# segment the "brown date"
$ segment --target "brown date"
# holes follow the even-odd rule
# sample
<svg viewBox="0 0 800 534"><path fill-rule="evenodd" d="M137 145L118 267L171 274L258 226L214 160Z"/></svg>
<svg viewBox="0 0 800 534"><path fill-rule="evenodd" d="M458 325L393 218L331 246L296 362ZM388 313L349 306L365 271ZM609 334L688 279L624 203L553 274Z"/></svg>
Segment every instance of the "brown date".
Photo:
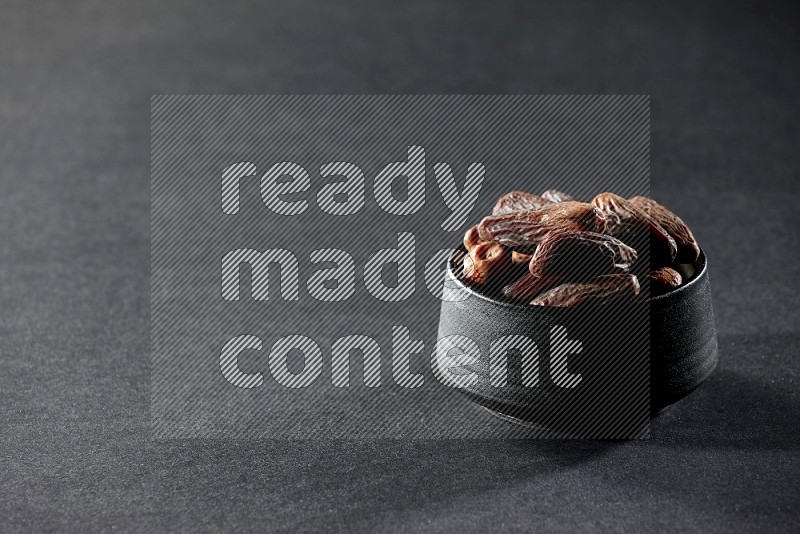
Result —
<svg viewBox="0 0 800 534"><path fill-rule="evenodd" d="M557 275L543 276L539 276L528 273L526 273L515 281L503 287L502 292L503 296L508 299L513 301L528 302L534 297L543 291L564 282L564 277Z"/></svg>
<svg viewBox="0 0 800 534"><path fill-rule="evenodd" d="M636 248L647 242L649 237L650 255L650 263L654 265L661 265L672 262L676 258L677 246L675 241L666 230L649 215L629 201L613 193L607 192L597 195L591 202L605 214L608 222L606 232L610 235L621 239Z"/></svg>
<svg viewBox="0 0 800 534"><path fill-rule="evenodd" d="M662 205L646 197L634 197L628 200L609 192L599 194L589 203L577 201L572 195L551 188L540 195L514 190L498 199L491 214L466 231L463 238L464 249L458 252L453 264L459 266L465 281L479 287L482 292L511 301L546 306L574 306L584 302L608 302L637 295L647 298L664 293L681 286L694 272L700 252L694 236L682 220Z"/></svg>
<svg viewBox="0 0 800 534"><path fill-rule="evenodd" d="M648 283L651 294L656 295L665 293L680 286L683 281L682 276L674 269L667 267L662 267L662 268L651 270L648 274Z"/></svg>
<svg viewBox="0 0 800 534"><path fill-rule="evenodd" d="M660 225L664 228L675 241L678 247L678 252L677 256L679 262L685 261L691 263L695 263L699 257L700 253L699 247L691 231L688 227L679 217L662 205L655 201L646 197L638 196L630 199L630 203L639 208L655 220Z"/></svg>
<svg viewBox="0 0 800 534"><path fill-rule="evenodd" d="M498 199L492 211L492 215L502 215L516 212L534 210L538 209L552 202L540 196L531 193L520 191L513 191L504 195Z"/></svg>
<svg viewBox="0 0 800 534"><path fill-rule="evenodd" d="M466 280L476 285L485 285L489 283L500 285L509 275L511 264L511 252L507 247L495 242L484 242L473 247L463 261L463 275Z"/></svg>
<svg viewBox="0 0 800 534"><path fill-rule="evenodd" d="M606 230L606 217L602 211L591 204L573 201L548 204L537 210L511 213L503 215L485 217L478 225L479 237L486 241L496 241L508 246L517 246L533 248L551 232L573 232L588 231L602 233Z"/></svg>
<svg viewBox="0 0 800 534"><path fill-rule="evenodd" d="M572 281L586 280L604 274L611 274L615 271L628 271L637 257L636 251L618 239L608 235L591 232L553 232L540 242L529 265L529 270L532 275L541 277L558 273L566 279Z"/></svg>
<svg viewBox="0 0 800 534"><path fill-rule="evenodd" d="M632 274L615 274L599 277L589 282L562 284L540 294L529 303L532 305L566 307L574 306L586 302L593 302L604 303L620 298L633 297L639 293L639 285L637 277Z"/></svg>
<svg viewBox="0 0 800 534"><path fill-rule="evenodd" d="M566 193L556 190L553 189L545 191L541 194L542 199L548 200L554 203L557 203L576 200L576 198Z"/></svg>
<svg viewBox="0 0 800 534"><path fill-rule="evenodd" d="M529 273L503 288L503 295L510 299L528 301L542 291L565 281L578 281L590 279L602 274L612 273L616 270L627 271L636 258L636 251L615 238L606 235L589 232L577 232L565 233L553 232L540 242L529 264Z"/></svg>
<svg viewBox="0 0 800 534"><path fill-rule="evenodd" d="M477 225L472 225L466 232L463 239L463 244L466 250L469 251L480 243L481 241L478 234L478 229Z"/></svg>

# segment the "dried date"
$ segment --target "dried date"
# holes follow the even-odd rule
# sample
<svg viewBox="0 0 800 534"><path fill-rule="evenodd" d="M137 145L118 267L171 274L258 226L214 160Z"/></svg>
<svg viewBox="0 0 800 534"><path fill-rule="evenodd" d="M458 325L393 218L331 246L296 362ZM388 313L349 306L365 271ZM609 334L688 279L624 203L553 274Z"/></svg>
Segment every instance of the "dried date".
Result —
<svg viewBox="0 0 800 534"><path fill-rule="evenodd" d="M490 215L466 231L463 238L464 250L459 252L458 265L466 282L479 287L481 292L511 301L547 306L574 306L584 302L607 302L624 297L658 295L681 286L694 272L700 250L691 232L682 220L657 202L645 197L634 197L629 200L608 192L596 196L591 203L576 201L573 196L557 190L548 190L539 195L514 190L499 199Z"/></svg>
<svg viewBox="0 0 800 534"><path fill-rule="evenodd" d="M654 295L662 294L672 290L680 286L683 282L682 276L674 269L667 267L651 270L648 274L647 278L650 292Z"/></svg>
<svg viewBox="0 0 800 534"><path fill-rule="evenodd" d="M505 298L513 301L528 302L539 293L564 282L564 278L558 275L546 276L540 276L526 273L515 281L507 285L502 288L502 293Z"/></svg>
<svg viewBox="0 0 800 534"><path fill-rule="evenodd" d="M606 230L606 216L601 210L591 204L573 201L549 204L539 209L530 211L509 213L504 215L485 217L478 226L479 237L486 241L496 241L505 245L533 248L551 232L573 232L588 231L602 233Z"/></svg>
<svg viewBox="0 0 800 534"><path fill-rule="evenodd" d="M591 232L553 232L540 242L529 264L530 274L541 277L558 273L568 280L579 281L605 274L611 274L615 271L628 271L637 257L636 251L618 239L608 235Z"/></svg>
<svg viewBox="0 0 800 534"><path fill-rule="evenodd" d="M463 239L463 244L466 250L469 251L471 250L481 242L480 238L478 234L478 229L477 225L472 225L466 232Z"/></svg>
<svg viewBox="0 0 800 534"><path fill-rule="evenodd" d="M554 203L558 203L568 201L573 201L577 199L571 195L554 189L549 190L545 191L541 194L542 199L548 200Z"/></svg>
<svg viewBox="0 0 800 534"><path fill-rule="evenodd" d="M500 285L508 277L511 266L511 254L508 248L496 242L485 242L477 245L471 249L463 261L463 275L466 280L473 284L481 286L486 285L490 282Z"/></svg>
<svg viewBox="0 0 800 534"><path fill-rule="evenodd" d="M569 281L580 281L590 279L602 274L612 273L616 270L627 271L636 258L636 251L611 236L589 232L575 232L573 233L552 233L540 242L534 254L528 264L529 272L514 282L503 287L503 295L510 300L521 301L528 301L539 293L555 285Z"/></svg>
<svg viewBox="0 0 800 534"><path fill-rule="evenodd" d="M599 277L587 283L570 283L559 285L540 294L530 302L531 305L565 307L575 306L585 302L605 303L617 299L636 296L639 292L639 285L637 277L632 274L615 274Z"/></svg>
<svg viewBox="0 0 800 534"><path fill-rule="evenodd" d="M504 195L498 199L492 211L492 215L502 215L510 213L525 211L536 210L552 202L546 199L541 196L526 192L520 191L513 191Z"/></svg>
<svg viewBox="0 0 800 534"><path fill-rule="evenodd" d="M630 203L637 207L654 219L660 226L664 228L675 241L678 247L678 252L677 257L679 262L685 261L691 263L696 262L700 254L700 249L691 231L685 223L679 217L662 205L655 201L646 197L638 196L630 199Z"/></svg>
<svg viewBox="0 0 800 534"><path fill-rule="evenodd" d="M598 194L591 202L606 215L607 221L606 233L622 240L636 248L649 241L650 251L650 264L655 265L661 265L672 262L676 258L677 248L676 242L665 229L649 215L629 201L610 192Z"/></svg>

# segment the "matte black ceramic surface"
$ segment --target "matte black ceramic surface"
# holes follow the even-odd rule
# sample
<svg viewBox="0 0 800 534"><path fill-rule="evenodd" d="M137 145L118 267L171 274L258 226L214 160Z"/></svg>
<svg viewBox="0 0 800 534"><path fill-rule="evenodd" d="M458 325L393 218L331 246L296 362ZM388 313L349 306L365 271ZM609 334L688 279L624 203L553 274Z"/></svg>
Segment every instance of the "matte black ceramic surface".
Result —
<svg viewBox="0 0 800 534"><path fill-rule="evenodd" d="M480 294L465 286L449 268L445 298L462 295L462 300L442 301L438 338L463 335L474 341L480 349L481 359L470 367L478 377L476 381L459 389L477 403L503 415L540 424L558 430L568 426L569 419L584 416L587 410L595 410L597 416L608 415L620 405L640 400L639 406L650 406L644 417L657 412L687 395L709 377L716 366L718 354L706 258L702 253L696 270L685 284L672 292L634 304L608 304L567 308L519 305L499 301ZM498 388L491 382L488 355L499 336L523 335L536 343L539 359L540 387L524 387L520 382L520 364L509 361L507 387ZM554 386L548 375L549 344L560 327L565 329L569 337L582 343L582 358L574 358L569 371L583 375L585 387L566 388ZM637 425L635 411L612 414L618 420L628 420L631 429ZM618 385L618 376L632 378L627 389ZM598 398L606 404L598 406ZM463 299L464 291L470 298Z"/></svg>

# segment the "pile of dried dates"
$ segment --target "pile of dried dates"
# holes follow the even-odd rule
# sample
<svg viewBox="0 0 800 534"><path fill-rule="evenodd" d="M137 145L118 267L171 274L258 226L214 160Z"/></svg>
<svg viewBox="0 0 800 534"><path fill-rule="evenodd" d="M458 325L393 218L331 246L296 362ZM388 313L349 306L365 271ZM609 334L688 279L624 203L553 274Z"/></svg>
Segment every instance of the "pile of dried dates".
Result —
<svg viewBox="0 0 800 534"><path fill-rule="evenodd" d="M549 189L540 195L517 191L502 196L495 204L492 213L466 232L463 243L467 253L457 259L457 269L468 284L491 296L509 301L534 305L568 307L587 302L603 303L622 298L649 298L677 288L694 274L701 251L688 226L671 211L649 198L639 196L627 199L609 192L599 194L589 203L580 201L565 193Z"/></svg>

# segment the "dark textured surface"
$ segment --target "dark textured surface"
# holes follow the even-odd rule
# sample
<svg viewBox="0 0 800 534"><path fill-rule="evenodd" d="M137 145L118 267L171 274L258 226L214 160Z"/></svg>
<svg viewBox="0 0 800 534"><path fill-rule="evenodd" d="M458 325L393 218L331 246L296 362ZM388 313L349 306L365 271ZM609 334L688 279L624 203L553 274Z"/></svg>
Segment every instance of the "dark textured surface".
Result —
<svg viewBox="0 0 800 534"><path fill-rule="evenodd" d="M490 529L674 531L793 530L800 528L798 394L798 217L800 24L792 4L604 3L490 6L479 3L308 3L279 4L122 2L38 3L18 1L0 4L0 232L3 322L0 340L0 516L1 530L294 530L485 531ZM153 93L652 93L652 192L688 222L709 256L721 361L711 381L652 423L652 440L628 443L532 442L151 442L149 438L148 294L149 290L149 99Z"/></svg>

